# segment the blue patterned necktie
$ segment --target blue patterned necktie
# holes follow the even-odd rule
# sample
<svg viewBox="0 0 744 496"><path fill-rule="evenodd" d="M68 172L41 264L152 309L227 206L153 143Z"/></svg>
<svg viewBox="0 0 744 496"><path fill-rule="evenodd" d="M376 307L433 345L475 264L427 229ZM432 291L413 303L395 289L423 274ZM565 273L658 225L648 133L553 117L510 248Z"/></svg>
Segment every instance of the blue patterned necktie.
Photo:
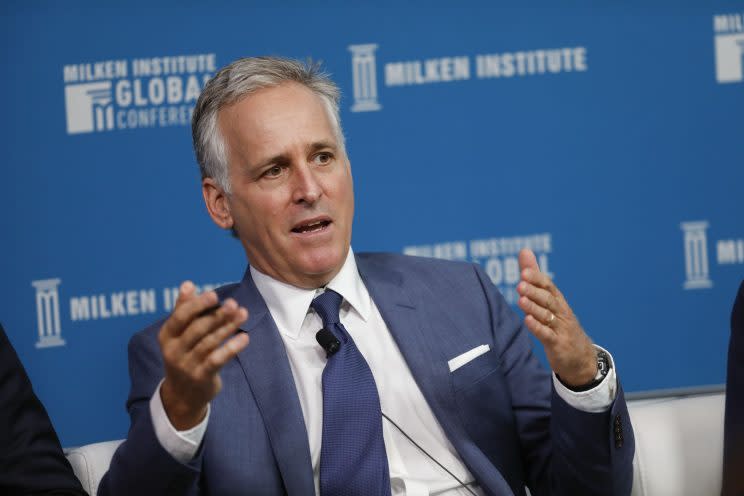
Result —
<svg viewBox="0 0 744 496"><path fill-rule="evenodd" d="M391 496L388 462L383 438L381 410L376 384L368 364L339 320L339 308L343 297L331 290L327 290L314 299L311 306L321 317L325 328L330 330L341 343L339 351L330 356L322 374L323 400L323 420L320 462L320 496Z"/></svg>

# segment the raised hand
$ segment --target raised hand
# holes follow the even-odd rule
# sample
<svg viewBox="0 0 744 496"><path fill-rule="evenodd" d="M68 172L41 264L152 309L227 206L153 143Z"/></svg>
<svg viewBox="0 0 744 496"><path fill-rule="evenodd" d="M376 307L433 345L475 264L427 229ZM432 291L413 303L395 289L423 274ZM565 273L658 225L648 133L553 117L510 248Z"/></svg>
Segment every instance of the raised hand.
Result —
<svg viewBox="0 0 744 496"><path fill-rule="evenodd" d="M540 271L534 253L528 249L522 249L519 255L519 262L521 270L521 280L517 287L520 297L517 304L526 314L525 323L528 328L544 346L547 358L553 371L558 375L564 384L576 387L586 385L593 380L597 372L596 352L590 339L584 331L564 297L552 281L550 277Z"/></svg>
<svg viewBox="0 0 744 496"><path fill-rule="evenodd" d="M214 290L197 295L195 286L189 281L183 283L173 312L160 329L158 337L165 368L165 377L160 392L163 405L171 423L177 430L186 430L198 424L206 414L208 402L221 390L222 384L219 372L224 365L246 347L249 341L248 335L243 332L233 336L239 325L247 319L248 313L246 309L238 306L234 299L226 299L218 309L209 311L218 304L218 298Z"/></svg>

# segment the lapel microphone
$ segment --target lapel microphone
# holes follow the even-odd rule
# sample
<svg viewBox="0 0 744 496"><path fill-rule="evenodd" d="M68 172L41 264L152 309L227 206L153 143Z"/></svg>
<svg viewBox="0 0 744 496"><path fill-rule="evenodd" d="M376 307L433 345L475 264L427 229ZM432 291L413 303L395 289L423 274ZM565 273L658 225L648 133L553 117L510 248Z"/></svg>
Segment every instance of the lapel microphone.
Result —
<svg viewBox="0 0 744 496"><path fill-rule="evenodd" d="M327 358L329 358L333 355L339 350L340 346L340 342L335 336L332 332L325 327L324 326L321 330L316 333L316 339L320 346L325 350L327 354Z"/></svg>

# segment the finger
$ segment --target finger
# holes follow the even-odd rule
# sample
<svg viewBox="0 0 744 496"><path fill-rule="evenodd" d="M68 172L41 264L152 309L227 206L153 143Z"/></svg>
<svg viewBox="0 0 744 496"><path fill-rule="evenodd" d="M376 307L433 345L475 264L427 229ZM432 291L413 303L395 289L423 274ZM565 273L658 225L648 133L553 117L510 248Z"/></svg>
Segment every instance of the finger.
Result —
<svg viewBox="0 0 744 496"><path fill-rule="evenodd" d="M238 328L247 318L247 310L243 308L239 308L229 321L227 321L218 327L210 329L210 332L205 333L201 339L196 343L191 351L192 358L199 364L211 353L223 344L226 339L233 335Z"/></svg>
<svg viewBox="0 0 744 496"><path fill-rule="evenodd" d="M163 330L168 336L175 337L180 336L197 316L201 312L218 302L218 297L214 291L209 291L192 298L186 300L176 307L163 326Z"/></svg>
<svg viewBox="0 0 744 496"><path fill-rule="evenodd" d="M563 296L552 280L547 274L536 271L532 269L524 269L521 274L522 280L527 282L533 285L544 289L550 292L555 298L559 299Z"/></svg>
<svg viewBox="0 0 744 496"><path fill-rule="evenodd" d="M556 299L549 291L532 285L522 280L517 286L517 291L521 296L525 296L542 307L547 309L552 312L556 311Z"/></svg>
<svg viewBox="0 0 744 496"><path fill-rule="evenodd" d="M197 320L199 318L216 315L218 310L223 306L219 303L219 302L215 304L206 308L197 314L196 316Z"/></svg>
<svg viewBox="0 0 744 496"><path fill-rule="evenodd" d="M537 260L534 254L531 250L527 248L523 248L520 252L518 257L520 268L523 272L525 268L526 269L533 269L538 272L540 270L538 265Z"/></svg>
<svg viewBox="0 0 744 496"><path fill-rule="evenodd" d="M196 288L192 281L187 280L182 283L179 288L179 292L175 302L174 307L186 301L195 295L196 291Z"/></svg>
<svg viewBox="0 0 744 496"><path fill-rule="evenodd" d="M531 284L547 289L551 286L555 286L554 285L551 278L546 274L532 268L526 268L522 270L521 275L522 280L529 282Z"/></svg>
<svg viewBox="0 0 744 496"><path fill-rule="evenodd" d="M187 280L181 283L174 307L175 309L188 300L194 297L196 288L192 282ZM173 325L166 320L159 333L159 339L162 339L168 336L172 333Z"/></svg>
<svg viewBox="0 0 744 496"><path fill-rule="evenodd" d="M210 309L215 307L209 307L200 313L197 317L180 336L184 350L191 350L204 336L233 319L238 309L237 303L231 298L226 300L222 305L217 307L214 311L209 312Z"/></svg>
<svg viewBox="0 0 744 496"><path fill-rule="evenodd" d="M524 321L525 324L535 337L546 347L552 346L557 336L553 330L537 320L531 315L527 315Z"/></svg>
<svg viewBox="0 0 744 496"><path fill-rule="evenodd" d="M556 317L554 313L536 303L532 300L524 296L519 298L518 303L519 307L528 315L533 317L540 322L549 327L554 321Z"/></svg>
<svg viewBox="0 0 744 496"><path fill-rule="evenodd" d="M213 374L217 372L228 362L240 353L249 344L249 338L248 334L244 332L240 332L208 355L204 361L203 368L205 374Z"/></svg>

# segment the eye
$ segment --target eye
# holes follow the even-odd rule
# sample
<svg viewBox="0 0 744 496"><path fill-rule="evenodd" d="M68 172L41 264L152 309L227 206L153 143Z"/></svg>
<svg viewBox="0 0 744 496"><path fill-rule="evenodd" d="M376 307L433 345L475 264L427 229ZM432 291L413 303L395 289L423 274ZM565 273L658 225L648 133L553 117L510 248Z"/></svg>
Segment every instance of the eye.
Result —
<svg viewBox="0 0 744 496"><path fill-rule="evenodd" d="M263 173L263 176L271 178L272 177L277 177L281 175L283 171L283 170L282 166L278 165L274 165L268 169Z"/></svg>
<svg viewBox="0 0 744 496"><path fill-rule="evenodd" d="M314 162L318 165L325 165L329 164L332 160L333 159L333 155L331 153L327 152L321 152L314 156Z"/></svg>

